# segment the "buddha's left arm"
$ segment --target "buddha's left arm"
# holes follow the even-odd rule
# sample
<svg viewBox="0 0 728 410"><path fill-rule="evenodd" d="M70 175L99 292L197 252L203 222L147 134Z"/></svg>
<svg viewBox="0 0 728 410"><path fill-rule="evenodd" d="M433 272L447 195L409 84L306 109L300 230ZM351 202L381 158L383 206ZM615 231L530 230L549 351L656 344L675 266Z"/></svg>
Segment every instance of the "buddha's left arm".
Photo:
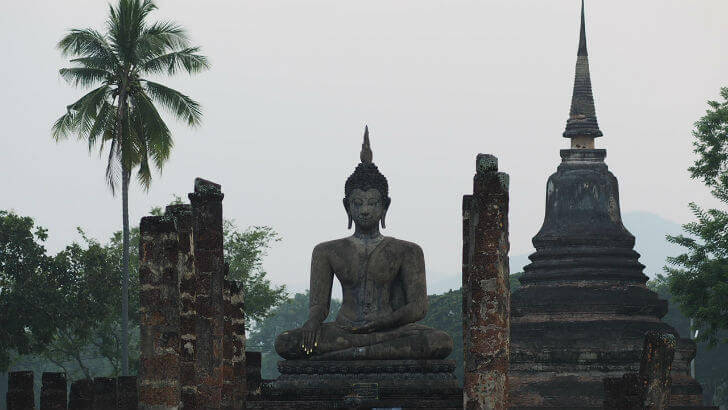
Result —
<svg viewBox="0 0 728 410"><path fill-rule="evenodd" d="M427 304L426 281L424 257L422 249L417 244L413 244L404 251L400 272L404 289L406 303L400 308L384 319L386 327L396 327L415 322L424 318L427 312Z"/></svg>

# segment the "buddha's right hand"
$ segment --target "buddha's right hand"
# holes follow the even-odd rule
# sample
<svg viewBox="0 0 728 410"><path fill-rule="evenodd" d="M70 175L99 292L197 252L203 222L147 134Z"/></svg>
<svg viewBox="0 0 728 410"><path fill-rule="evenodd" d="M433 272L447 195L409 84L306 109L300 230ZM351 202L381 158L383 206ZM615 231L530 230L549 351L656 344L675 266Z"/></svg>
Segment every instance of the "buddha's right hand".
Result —
<svg viewBox="0 0 728 410"><path fill-rule="evenodd" d="M313 352L314 348L318 347L318 342L320 338L321 330L321 323L316 321L308 320L302 327L302 333L301 348L308 356Z"/></svg>

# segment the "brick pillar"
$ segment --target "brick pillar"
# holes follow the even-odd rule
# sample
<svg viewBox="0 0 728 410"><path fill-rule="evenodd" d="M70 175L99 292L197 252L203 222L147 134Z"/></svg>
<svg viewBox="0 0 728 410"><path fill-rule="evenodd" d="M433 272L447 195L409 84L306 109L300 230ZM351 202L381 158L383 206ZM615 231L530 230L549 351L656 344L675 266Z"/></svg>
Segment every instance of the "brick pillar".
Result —
<svg viewBox="0 0 728 410"><path fill-rule="evenodd" d="M117 378L118 386L118 397L117 410L138 410L139 398L137 388L137 376L121 376Z"/></svg>
<svg viewBox="0 0 728 410"><path fill-rule="evenodd" d="M261 352L251 351L245 351L245 358L246 385L247 387L246 396L256 396L261 394L262 378L261 372L262 356Z"/></svg>
<svg viewBox="0 0 728 410"><path fill-rule="evenodd" d="M140 288L140 346L141 350L139 374L139 406L143 409L178 409L180 402L180 393L179 380L180 374L179 361L180 333L179 320L180 316L177 263L178 255L178 243L173 218L164 216L143 217L140 224L139 272Z"/></svg>
<svg viewBox="0 0 728 410"><path fill-rule="evenodd" d="M644 390L642 396L645 410L656 410L666 409L669 404L671 382L670 373L675 351L676 340L673 335L653 330L646 333L644 343L639 374L639 378L643 381Z"/></svg>
<svg viewBox="0 0 728 410"><path fill-rule="evenodd" d="M245 295L242 282L232 281L230 293L231 297L231 310L229 314L232 323L232 350L233 384L235 388L233 393L234 405L238 408L245 408L247 390L246 363L246 346L245 325L244 302Z"/></svg>
<svg viewBox="0 0 728 410"><path fill-rule="evenodd" d="M67 386L65 373L56 373L44 372L42 375L42 384L40 398L40 410L67 410Z"/></svg>
<svg viewBox="0 0 728 410"><path fill-rule="evenodd" d="M81 379L73 382L71 385L69 397L69 403L68 410L93 410L93 402L94 394L93 381L86 379Z"/></svg>
<svg viewBox="0 0 728 410"><path fill-rule="evenodd" d="M32 371L18 371L14 372L10 372L8 382L8 390L6 394L6 402L7 410L30 410L35 409L34 394L34 375Z"/></svg>
<svg viewBox="0 0 728 410"><path fill-rule="evenodd" d="M224 323L225 327L223 342L224 365L223 404L223 409L240 409L244 407L246 385L245 368L245 349L244 298L242 284L236 281L226 280L224 293L225 311ZM225 267L225 276L228 277L229 267L226 262Z"/></svg>
<svg viewBox="0 0 728 410"><path fill-rule="evenodd" d="M473 196L464 196L463 203L464 249L463 254L463 316L464 372L463 405L465 410L474 409L507 409L508 379L507 373L509 364L510 344L510 315L508 217L509 196L508 191L508 175L498 171L497 157L480 153L477 157Z"/></svg>
<svg viewBox="0 0 728 410"><path fill-rule="evenodd" d="M102 377L94 378L93 386L94 392L92 409L96 410L101 409L116 409L117 397L117 387L115 378Z"/></svg>
<svg viewBox="0 0 728 410"><path fill-rule="evenodd" d="M222 345L224 325L224 309L223 298L224 276L222 202L223 196L220 185L198 178L195 181L194 193L188 194L192 205L194 262L196 279L195 300L195 325L196 345L194 370L197 393L195 398L198 409L221 409L223 374L223 356Z"/></svg>
<svg viewBox="0 0 728 410"><path fill-rule="evenodd" d="M180 384L182 408L191 409L196 407L195 397L197 392L194 367L196 342L195 325L196 321L195 298L195 288L196 282L192 241L192 207L188 204L166 206L166 214L173 217L178 240L178 270L180 282L179 288L180 302L180 336L181 340L180 353Z"/></svg>
<svg viewBox="0 0 728 410"><path fill-rule="evenodd" d="M224 313L223 324L224 322L223 339L223 381L221 401L221 408L225 410L233 410L233 392L234 388L233 383L232 348L232 319L230 315L231 309L230 288L232 283L228 280L229 270L229 265L225 262L224 273L224 284L223 293Z"/></svg>

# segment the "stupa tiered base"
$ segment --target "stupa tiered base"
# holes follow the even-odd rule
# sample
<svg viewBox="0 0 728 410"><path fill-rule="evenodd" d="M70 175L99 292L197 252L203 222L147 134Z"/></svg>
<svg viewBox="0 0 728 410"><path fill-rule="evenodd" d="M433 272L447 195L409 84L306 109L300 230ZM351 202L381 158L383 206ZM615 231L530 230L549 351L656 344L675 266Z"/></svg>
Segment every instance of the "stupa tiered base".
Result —
<svg viewBox="0 0 728 410"><path fill-rule="evenodd" d="M462 390L454 374L455 362L451 360L372 360L348 361L283 360L278 365L281 375L278 379L263 386L259 400L248 402L248 409L331 409L356 408L360 409L381 408L426 409L462 409Z"/></svg>

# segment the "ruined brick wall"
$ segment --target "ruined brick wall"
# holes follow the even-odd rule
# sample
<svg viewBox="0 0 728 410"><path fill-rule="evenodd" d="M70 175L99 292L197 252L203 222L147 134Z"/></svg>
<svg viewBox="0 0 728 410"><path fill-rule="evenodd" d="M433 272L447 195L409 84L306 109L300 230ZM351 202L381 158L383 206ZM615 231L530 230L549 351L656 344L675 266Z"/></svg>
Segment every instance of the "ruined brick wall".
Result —
<svg viewBox="0 0 728 410"><path fill-rule="evenodd" d="M142 217L140 228L140 264L139 269L140 291L140 325L141 343L139 401L142 409L177 409L180 405L180 389L179 380L180 318L178 276L178 242L173 218L165 216Z"/></svg>
<svg viewBox="0 0 728 410"><path fill-rule="evenodd" d="M508 175L497 171L497 160L494 156L481 154L477 156L473 195L466 195L463 200L463 316L464 366L463 409L506 409L508 405L508 374L510 347L510 318L508 216Z"/></svg>
<svg viewBox="0 0 728 410"><path fill-rule="evenodd" d="M192 209L190 204L180 204L178 205L171 205L166 208L165 214L173 218L178 242L177 268L179 277L180 331L180 354L179 358L180 376L180 392L182 408L194 408L197 390L195 382L194 361L194 355L196 344L195 322L196 318L195 301L195 279L192 231Z"/></svg>
<svg viewBox="0 0 728 410"><path fill-rule="evenodd" d="M197 389L196 403L199 408L220 409L222 404L223 366L223 353L224 309L223 298L224 274L222 201L223 195L218 184L198 178L195 182L194 193L188 194L192 204L194 263L196 280L195 291L195 302L196 318L195 322L196 344L194 372Z"/></svg>

